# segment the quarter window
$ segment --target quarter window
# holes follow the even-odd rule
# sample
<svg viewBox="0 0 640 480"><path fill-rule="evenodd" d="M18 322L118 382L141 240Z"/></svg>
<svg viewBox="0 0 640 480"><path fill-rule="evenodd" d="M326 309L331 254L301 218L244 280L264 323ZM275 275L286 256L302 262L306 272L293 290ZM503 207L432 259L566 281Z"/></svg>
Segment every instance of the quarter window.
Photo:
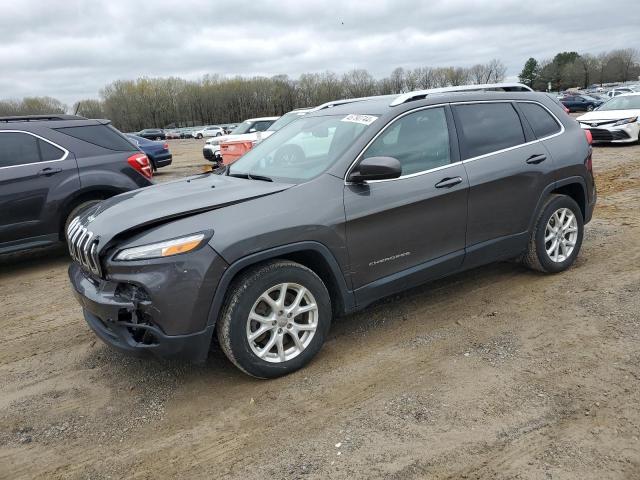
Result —
<svg viewBox="0 0 640 480"><path fill-rule="evenodd" d="M531 126L537 138L542 138L556 133L560 131L561 127L549 112L544 108L538 104L521 102L519 106L526 119Z"/></svg>
<svg viewBox="0 0 640 480"><path fill-rule="evenodd" d="M32 135L18 132L0 132L0 167L5 167L38 163L42 161L59 160L64 156L64 152L60 149Z"/></svg>
<svg viewBox="0 0 640 480"><path fill-rule="evenodd" d="M460 129L461 147L464 159L468 159L525 143L525 138L522 126L518 115L511 103L476 103L478 104L455 105L456 122Z"/></svg>
<svg viewBox="0 0 640 480"><path fill-rule="evenodd" d="M366 151L364 157L385 156L394 157L400 161L402 168L402 175L408 175L436 168L450 163L450 152L449 135L445 111L443 107L437 107L418 111L405 116L396 121L379 136L369 147Z"/></svg>

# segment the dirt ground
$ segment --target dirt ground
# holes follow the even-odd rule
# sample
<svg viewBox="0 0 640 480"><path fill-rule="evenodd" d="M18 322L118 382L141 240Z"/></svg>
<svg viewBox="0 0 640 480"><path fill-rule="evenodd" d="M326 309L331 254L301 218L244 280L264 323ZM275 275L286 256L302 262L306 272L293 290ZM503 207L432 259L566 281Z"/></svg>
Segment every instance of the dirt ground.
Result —
<svg viewBox="0 0 640 480"><path fill-rule="evenodd" d="M509 263L490 265L415 289L335 322L325 347L306 369L274 381L254 380L238 371L216 350L203 366L128 357L110 350L90 332L70 291L66 275L68 259L61 249L0 259L0 478L33 478L113 479L119 478L260 479L640 479L640 146L595 147L594 159L599 195L595 218L587 227L583 248L575 266L563 274L548 277ZM157 175L159 181L201 170L206 163L201 156L202 141L171 141L175 164Z"/></svg>

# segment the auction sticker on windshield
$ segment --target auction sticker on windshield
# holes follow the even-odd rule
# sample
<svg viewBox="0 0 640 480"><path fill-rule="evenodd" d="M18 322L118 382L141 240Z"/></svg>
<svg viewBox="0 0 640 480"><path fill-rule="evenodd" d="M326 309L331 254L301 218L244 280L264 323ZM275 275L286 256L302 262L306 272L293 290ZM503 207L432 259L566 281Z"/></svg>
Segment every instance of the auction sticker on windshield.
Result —
<svg viewBox="0 0 640 480"><path fill-rule="evenodd" d="M345 117L340 121L347 122L358 123L366 125L371 125L378 117L370 115L350 114Z"/></svg>

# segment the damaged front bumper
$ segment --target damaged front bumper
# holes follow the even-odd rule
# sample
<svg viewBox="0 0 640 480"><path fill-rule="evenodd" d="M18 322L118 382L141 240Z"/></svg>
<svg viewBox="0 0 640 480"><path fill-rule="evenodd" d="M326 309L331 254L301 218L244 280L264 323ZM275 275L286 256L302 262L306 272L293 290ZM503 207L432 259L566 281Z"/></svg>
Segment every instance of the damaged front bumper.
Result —
<svg viewBox="0 0 640 480"><path fill-rule="evenodd" d="M177 269L176 262L137 262L133 265L118 265L104 278L99 278L83 270L81 266L74 262L69 266L69 275L75 297L82 306L85 320L99 338L112 347L130 353L150 353L163 357L175 357L195 362L203 362L207 357L215 324L208 323L208 314L213 292L226 265L214 253L212 249L206 246L191 258L186 254ZM204 256L211 258L210 268L192 268L192 264L201 262Z"/></svg>

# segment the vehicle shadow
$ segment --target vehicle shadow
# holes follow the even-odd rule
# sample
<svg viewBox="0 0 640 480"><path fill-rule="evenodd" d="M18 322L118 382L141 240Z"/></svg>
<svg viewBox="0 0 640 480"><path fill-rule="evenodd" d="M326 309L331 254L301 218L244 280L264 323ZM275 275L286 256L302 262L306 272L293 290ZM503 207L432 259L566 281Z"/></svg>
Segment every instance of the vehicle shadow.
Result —
<svg viewBox="0 0 640 480"><path fill-rule="evenodd" d="M56 246L46 247L27 251L4 254L0 255L0 278L6 275L14 275L22 271L36 267L53 267L58 265L63 266L71 261L65 245L56 245Z"/></svg>

